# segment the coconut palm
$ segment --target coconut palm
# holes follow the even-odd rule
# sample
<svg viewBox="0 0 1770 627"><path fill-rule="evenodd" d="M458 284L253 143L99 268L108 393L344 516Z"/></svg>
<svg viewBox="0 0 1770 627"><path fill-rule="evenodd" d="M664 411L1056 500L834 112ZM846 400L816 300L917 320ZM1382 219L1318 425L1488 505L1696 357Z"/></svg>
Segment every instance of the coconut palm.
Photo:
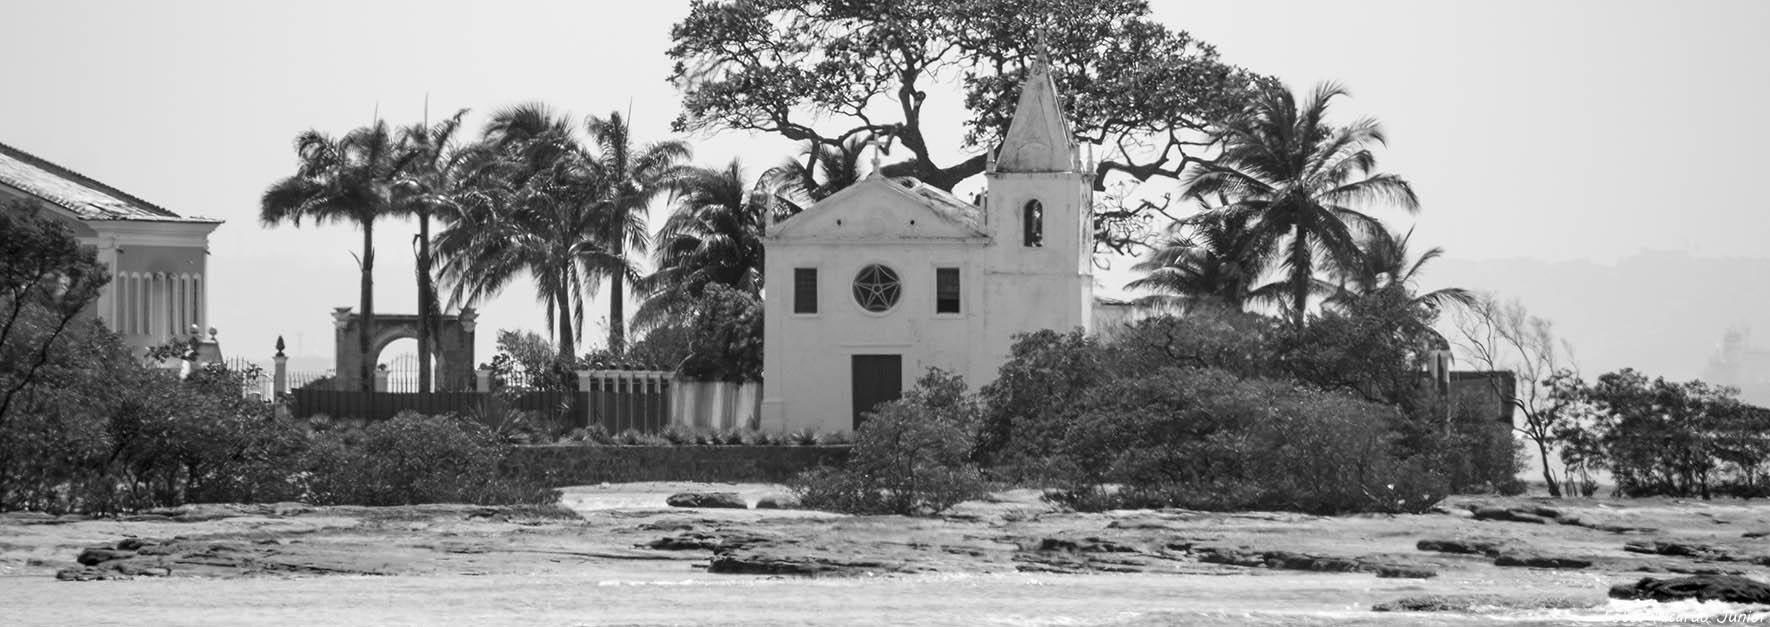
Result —
<svg viewBox="0 0 1770 627"><path fill-rule="evenodd" d="M575 326L582 327L583 295L593 276L632 274L623 260L608 253L595 236L605 219L593 197L587 199L565 189L583 184L578 182L561 182L551 173L529 178L522 187L481 187L463 206L461 216L438 236L437 247L444 260L439 272L444 282L453 286L451 303L472 303L499 292L510 283L525 275L533 280L561 357L575 355Z"/></svg>
<svg viewBox="0 0 1770 627"><path fill-rule="evenodd" d="M374 391L374 356L370 354L374 322L373 295L373 270L375 258L373 228L375 220L395 214L391 189L397 170L396 149L391 131L385 122L378 120L371 125L352 130L340 139L312 130L302 133L294 142L299 161L297 173L271 185L262 196L260 218L263 225L272 226L286 222L298 227L305 217L320 222L346 221L356 223L363 233L363 251L358 258L361 274L359 347L362 357L359 374L362 391Z"/></svg>
<svg viewBox="0 0 1770 627"><path fill-rule="evenodd" d="M787 210L787 202L771 194L766 179L747 186L741 163L735 159L722 169L693 168L679 175L673 183L670 198L676 208L656 235L656 271L634 283L636 290L648 297L633 317L634 329L651 329L678 318L709 284L720 284L758 296L763 286L763 239L768 225Z"/></svg>
<svg viewBox="0 0 1770 627"><path fill-rule="evenodd" d="M608 250L601 238L608 226L608 177L575 137L570 119L536 103L495 111L479 143L464 150L462 190L456 196L457 211L435 243L443 261L439 274L451 287L451 305L460 306L496 294L516 278L527 275L534 281L561 356L575 355L575 328L582 328L583 292L594 287L598 277L631 275L630 265Z"/></svg>
<svg viewBox="0 0 1770 627"><path fill-rule="evenodd" d="M1333 295L1329 297L1329 302L1345 302L1392 286L1405 291L1412 304L1440 311L1451 305L1467 306L1474 303L1474 294L1461 288L1445 288L1423 293L1415 293L1418 277L1424 265L1444 254L1442 247L1433 247L1415 258L1408 248L1413 232L1411 228L1403 235L1387 229L1379 229L1368 234L1361 244L1360 253L1351 264L1340 267L1337 273L1338 283L1331 286Z"/></svg>
<svg viewBox="0 0 1770 627"><path fill-rule="evenodd" d="M690 159L691 151L686 143L674 139L637 146L632 139L628 122L619 112L613 112L606 118L591 116L585 126L596 149L595 159L601 170L608 194L605 198L608 217L600 238L612 255L625 260L630 252L643 254L648 244L647 219L650 204L683 169L682 163ZM606 275L610 283L609 352L621 355L625 347L625 276L620 271Z"/></svg>
<svg viewBox="0 0 1770 627"><path fill-rule="evenodd" d="M771 188L789 215L796 213L860 181L863 177L861 159L871 141L871 135L856 134L840 145L807 142L801 146L800 153L762 174L765 185Z"/></svg>
<svg viewBox="0 0 1770 627"><path fill-rule="evenodd" d="M1144 271L1146 275L1127 284L1126 288L1156 292L1142 302L1177 304L1183 306L1203 305L1224 306L1240 311L1253 302L1279 300L1279 284L1259 284L1266 267L1256 248L1256 235L1249 216L1207 212L1171 226L1167 237L1159 242L1144 260L1133 266L1133 270Z"/></svg>
<svg viewBox="0 0 1770 627"><path fill-rule="evenodd" d="M440 215L458 215L467 153L456 146L455 136L467 111L463 110L436 124L419 123L401 130L399 150L401 154L400 175L394 187L396 207L401 211L416 216L419 222L419 232L414 239L417 260L416 275L419 311L418 315L419 391L432 392L432 347L441 312L434 279L431 249L431 218Z"/></svg>
<svg viewBox="0 0 1770 627"><path fill-rule="evenodd" d="M1332 101L1348 92L1333 83L1319 85L1300 106L1290 91L1279 86L1263 91L1244 115L1224 126L1225 148L1217 160L1185 176L1187 191L1193 198L1226 197L1231 202L1217 210L1227 217L1250 218L1260 256L1275 261L1284 274L1287 308L1295 324L1304 321L1318 268L1331 269L1337 265L1350 265L1359 253L1358 235L1381 229L1380 221L1360 210L1365 204L1388 203L1416 213L1419 202L1409 183L1397 175L1377 172L1373 148L1385 142L1378 122L1363 118L1343 127L1330 126L1324 119Z"/></svg>

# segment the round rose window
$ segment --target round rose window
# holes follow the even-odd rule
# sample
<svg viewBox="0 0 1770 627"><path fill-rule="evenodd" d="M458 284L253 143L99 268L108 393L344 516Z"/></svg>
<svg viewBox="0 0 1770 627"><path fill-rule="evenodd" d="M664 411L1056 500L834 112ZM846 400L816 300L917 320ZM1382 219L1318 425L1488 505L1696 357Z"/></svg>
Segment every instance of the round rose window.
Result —
<svg viewBox="0 0 1770 627"><path fill-rule="evenodd" d="M862 308L872 312L884 312L892 308L898 300L901 293L901 286L898 275L891 269L882 265L874 264L863 268L854 279L853 289L855 300Z"/></svg>

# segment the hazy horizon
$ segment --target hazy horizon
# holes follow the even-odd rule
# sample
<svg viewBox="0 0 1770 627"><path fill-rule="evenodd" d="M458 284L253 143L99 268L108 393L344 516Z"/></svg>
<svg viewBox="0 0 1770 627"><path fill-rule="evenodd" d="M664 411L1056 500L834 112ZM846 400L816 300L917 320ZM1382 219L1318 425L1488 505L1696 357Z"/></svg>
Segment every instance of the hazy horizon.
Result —
<svg viewBox="0 0 1770 627"><path fill-rule="evenodd" d="M1391 140L1379 163L1413 181L1425 205L1419 216L1381 213L1421 247L1444 246L1448 254L1426 270L1423 289L1455 285L1517 298L1573 341L1584 370L1592 374L1625 366L1680 379L1695 378L1727 327L1751 327L1759 347L1770 340L1770 219L1746 191L1770 165L1770 119L1730 111L1770 103L1770 2L1522 2L1475 3L1224 1L1151 2L1159 19L1218 47L1226 61L1282 78L1295 90L1333 79L1351 88L1339 116L1379 118ZM666 56L669 25L686 13L686 1L624 6L558 2L315 2L287 5L218 2L130 3L85 0L13 7L17 22L0 45L17 92L0 103L0 140L181 213L227 220L211 238L209 316L228 354L267 361L279 333L297 355L330 355L332 307L356 306L358 233L348 226L260 227L258 194L296 167L291 140L308 127L339 134L380 116L398 125L433 119L470 107L469 136L495 108L537 100L576 116L631 110L636 138L663 139L678 109ZM414 310L409 220L378 223L377 312ZM696 146L695 164L714 166L741 157L752 177L792 153L792 144L776 137L726 134L685 138ZM520 282L483 307L475 359L489 362L497 329L547 330L532 289ZM945 160L963 156L957 89L931 89L929 127ZM586 303L586 338L592 349L607 335L595 321L608 310L601 293ZM1129 277L1120 259L1102 278L1109 295Z"/></svg>

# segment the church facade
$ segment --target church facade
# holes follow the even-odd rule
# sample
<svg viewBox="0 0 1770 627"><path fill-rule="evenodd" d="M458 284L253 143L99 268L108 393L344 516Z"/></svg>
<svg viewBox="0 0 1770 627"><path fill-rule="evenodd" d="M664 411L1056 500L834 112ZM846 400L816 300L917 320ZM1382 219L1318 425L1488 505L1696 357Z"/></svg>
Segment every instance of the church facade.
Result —
<svg viewBox="0 0 1770 627"><path fill-rule="evenodd" d="M1047 66L1041 62L1028 74L1008 131L986 169L987 188L981 207L912 179L875 175L774 226L767 237L763 399L759 426L769 430L852 431L876 404L895 399L929 368L939 367L962 375L973 390L991 381L1010 352L1014 335L1044 329L1091 329L1093 296L1090 176L1084 166Z"/></svg>

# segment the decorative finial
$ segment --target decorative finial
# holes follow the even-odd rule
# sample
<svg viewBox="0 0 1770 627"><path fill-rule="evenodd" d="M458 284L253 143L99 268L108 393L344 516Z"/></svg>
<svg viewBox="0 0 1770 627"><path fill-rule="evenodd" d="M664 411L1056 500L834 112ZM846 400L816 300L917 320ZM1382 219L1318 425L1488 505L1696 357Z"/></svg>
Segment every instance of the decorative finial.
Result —
<svg viewBox="0 0 1770 627"><path fill-rule="evenodd" d="M214 327L210 327L208 330L208 341L211 343L215 343L218 341L217 338L218 330Z"/></svg>
<svg viewBox="0 0 1770 627"><path fill-rule="evenodd" d="M279 335L275 344L276 351L276 356L280 357L284 356L284 350L286 346L283 336Z"/></svg>
<svg viewBox="0 0 1770 627"><path fill-rule="evenodd" d="M1035 59L1039 68L1048 69L1050 65L1049 47L1047 41L1045 28L1041 25L1035 30Z"/></svg>
<svg viewBox="0 0 1770 627"><path fill-rule="evenodd" d="M871 159L872 175L882 175L880 154L882 153L876 138L870 138L869 143L873 150Z"/></svg>

